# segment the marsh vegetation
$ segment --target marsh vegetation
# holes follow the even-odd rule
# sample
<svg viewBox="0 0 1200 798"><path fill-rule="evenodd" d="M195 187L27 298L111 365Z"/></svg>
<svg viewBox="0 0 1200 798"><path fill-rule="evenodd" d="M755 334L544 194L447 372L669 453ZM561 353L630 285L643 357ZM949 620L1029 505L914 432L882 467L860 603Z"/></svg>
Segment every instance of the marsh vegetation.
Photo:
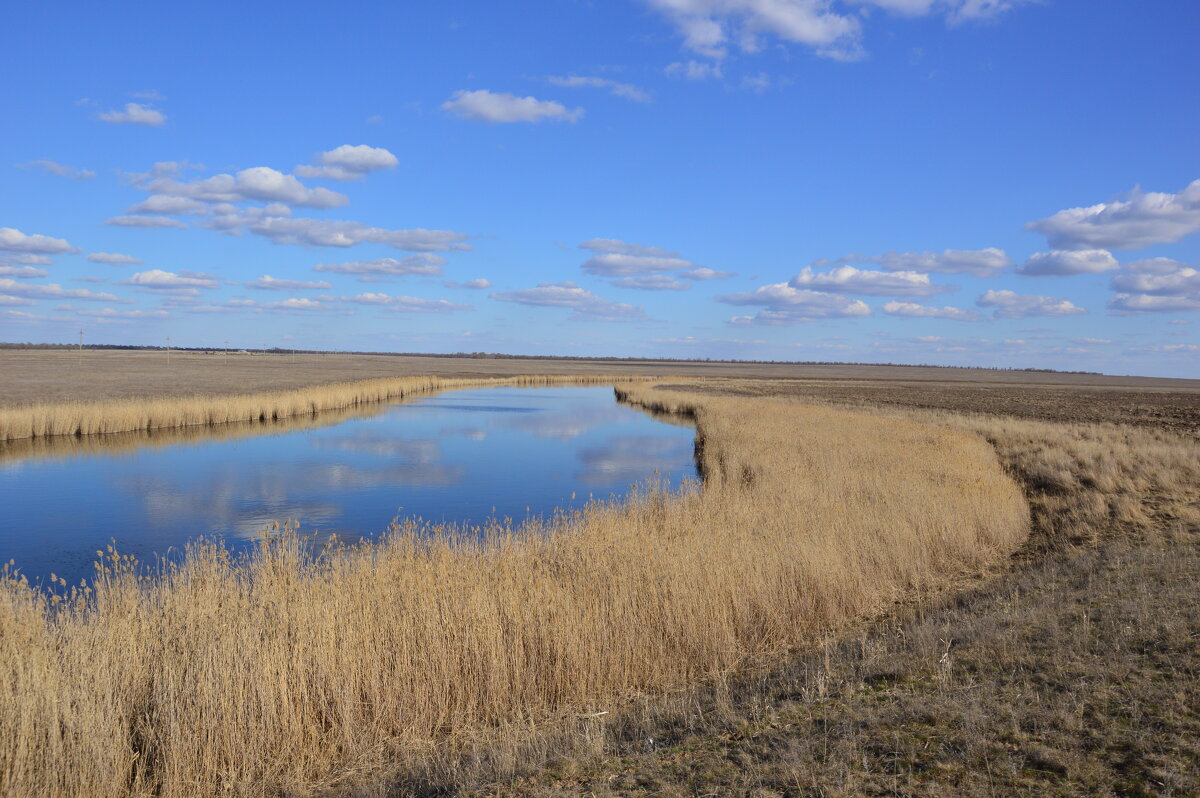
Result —
<svg viewBox="0 0 1200 798"><path fill-rule="evenodd" d="M102 570L87 585L40 592L12 573L0 582L0 789L16 795L186 795L390 791L451 784L526 767L548 734L581 751L603 745L607 718L651 697L685 693L785 658L919 591L935 590L999 564L1027 538L1029 509L990 445L973 433L919 421L758 399L690 395L631 385L621 389L625 400L662 411L689 414L697 425L705 490L678 496L650 487L626 502L592 504L582 512L514 529L495 525L483 538L401 523L377 541L314 552L283 528L243 558L212 544L194 543L184 561L149 577L120 552L102 552Z"/></svg>

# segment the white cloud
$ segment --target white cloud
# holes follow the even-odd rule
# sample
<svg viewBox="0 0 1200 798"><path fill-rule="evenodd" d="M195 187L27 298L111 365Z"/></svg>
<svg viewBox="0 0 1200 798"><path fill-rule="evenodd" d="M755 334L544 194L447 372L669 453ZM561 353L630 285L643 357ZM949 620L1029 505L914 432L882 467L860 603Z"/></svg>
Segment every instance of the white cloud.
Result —
<svg viewBox="0 0 1200 798"><path fill-rule="evenodd" d="M60 284L47 284L37 285L23 284L7 278L0 278L0 294L21 297L29 299L77 299L91 301L111 301L120 302L125 301L110 293L99 293L84 289L64 289Z"/></svg>
<svg viewBox="0 0 1200 798"><path fill-rule="evenodd" d="M948 249L941 252L898 252L892 251L879 255L865 256L853 254L837 259L836 263L870 263L877 264L887 271L914 271L928 273L963 273L978 277L993 277L1012 263L1004 251L996 248L986 248L979 250L958 250ZM818 261L815 265L823 265L824 261Z"/></svg>
<svg viewBox="0 0 1200 798"><path fill-rule="evenodd" d="M596 275L612 277L645 275L691 268L694 264L682 258L629 255L614 253L602 253L588 259L580 266L585 272Z"/></svg>
<svg viewBox="0 0 1200 798"><path fill-rule="evenodd" d="M7 265L17 264L24 265L44 266L53 264L53 258L47 255L33 254L25 252L19 253L0 253L0 263Z"/></svg>
<svg viewBox="0 0 1200 798"><path fill-rule="evenodd" d="M149 106L131 102L126 104L123 110L119 111L114 110L102 113L98 116L102 121L120 124L136 124L152 126L162 126L166 120L165 114Z"/></svg>
<svg viewBox="0 0 1200 798"><path fill-rule="evenodd" d="M28 235L14 228L6 227L0 227L0 251L8 252L50 255L76 253L80 251L65 240L42 235Z"/></svg>
<svg viewBox="0 0 1200 798"><path fill-rule="evenodd" d="M608 79L596 77L584 77L571 75L566 77L558 76L551 76L546 79L553 85L569 88L577 88L584 87L605 89L615 96L643 103L651 102L652 98L648 92L636 86Z"/></svg>
<svg viewBox="0 0 1200 798"><path fill-rule="evenodd" d="M492 284L487 278L475 278L461 283L454 281L446 281L442 284L448 288L457 289L480 290L491 288Z"/></svg>
<svg viewBox="0 0 1200 798"><path fill-rule="evenodd" d="M175 228L182 229L188 227L185 223L179 220L161 216L131 216L127 215L114 217L105 220L105 225L144 228Z"/></svg>
<svg viewBox="0 0 1200 798"><path fill-rule="evenodd" d="M492 123L538 122L545 120L574 122L583 117L584 108L569 109L557 102L537 99L531 96L521 97L508 93L496 93L486 90L467 91L461 90L455 92L450 99L442 104L442 109L468 120Z"/></svg>
<svg viewBox="0 0 1200 798"><path fill-rule="evenodd" d="M20 279L31 279L45 277L49 273L44 269L38 268L31 266L13 266L0 264L0 277L6 277Z"/></svg>
<svg viewBox="0 0 1200 798"><path fill-rule="evenodd" d="M86 259L92 262L116 265L127 264L139 264L143 262L139 259L129 255L117 253L96 252L88 255Z"/></svg>
<svg viewBox="0 0 1200 798"><path fill-rule="evenodd" d="M275 312L308 311L312 311L329 310L330 308L318 301L306 298L290 298L281 301L266 303L255 306L264 310Z"/></svg>
<svg viewBox="0 0 1200 798"><path fill-rule="evenodd" d="M793 288L878 296L928 296L953 290L953 287L933 284L928 275L912 271L885 272L859 269L846 265L827 272L816 272L810 267L805 267L788 282Z"/></svg>
<svg viewBox="0 0 1200 798"><path fill-rule="evenodd" d="M1018 274L1029 276L1063 276L1083 274L1094 274L1116 269L1120 266L1111 253L1103 249L1088 249L1086 250L1058 250L1033 254L1016 270Z"/></svg>
<svg viewBox="0 0 1200 798"><path fill-rule="evenodd" d="M1171 243L1200 230L1200 178L1176 194L1133 190L1127 197L1086 207L1065 209L1049 217L1028 223L1025 229L1044 234L1052 247L1059 249L1104 248L1135 249L1163 243Z"/></svg>
<svg viewBox="0 0 1200 798"><path fill-rule="evenodd" d="M785 41L813 47L819 55L840 60L851 60L862 57L860 14L837 13L831 0L645 0L649 5L661 11L674 23L687 48L707 57L717 59L725 57L732 41L744 52L757 52L763 48L761 38L765 35L773 35ZM950 24L994 17L1030 0L849 0L855 4L875 7L907 16L920 16L941 12Z"/></svg>
<svg viewBox="0 0 1200 798"><path fill-rule="evenodd" d="M264 274L261 278L243 283L246 288L265 290L327 290L332 287L330 283L323 281L303 281L275 278L268 274Z"/></svg>
<svg viewBox="0 0 1200 798"><path fill-rule="evenodd" d="M584 262L581 267L585 272L606 277L630 277L695 268L695 264L679 257L677 253L658 247L606 238L592 238L580 244L580 248L598 253Z"/></svg>
<svg viewBox="0 0 1200 798"><path fill-rule="evenodd" d="M828 3L821 0L647 0L651 6L660 10L672 21L683 38L686 47L709 58L719 59L726 56L730 39L736 40L743 51L754 52L761 48L759 37L764 34L772 34L784 40L818 48L819 53L832 56L849 54L856 47L861 27L856 16L833 13Z"/></svg>
<svg viewBox="0 0 1200 798"><path fill-rule="evenodd" d="M110 308L104 308L97 310L75 310L76 315L106 319L134 320L145 319L156 319L167 318L170 314L164 310L147 311L139 310L120 311Z"/></svg>
<svg viewBox="0 0 1200 798"><path fill-rule="evenodd" d="M1110 311L1121 313L1195 311L1200 310L1200 272L1195 267L1167 258L1154 258L1127 263L1126 269L1112 278L1111 287L1120 292L1107 303Z"/></svg>
<svg viewBox="0 0 1200 798"><path fill-rule="evenodd" d="M584 320L610 321L642 319L646 316L640 307L603 299L569 281L560 283L543 282L533 288L510 291L493 292L489 296L499 301L536 306L568 308L573 310L572 318Z"/></svg>
<svg viewBox="0 0 1200 798"><path fill-rule="evenodd" d="M391 295L384 293L364 293L353 296L345 297L321 297L326 300L374 306L381 306L390 311L401 312L426 313L446 313L474 309L471 305L455 303L444 300L433 300L401 295Z"/></svg>
<svg viewBox="0 0 1200 798"><path fill-rule="evenodd" d="M611 282L614 286L632 289L657 291L668 290L678 291L691 289L691 285L668 275L655 274L620 278Z"/></svg>
<svg viewBox="0 0 1200 798"><path fill-rule="evenodd" d="M1113 277L1111 284L1115 290L1133 293L1141 293L1168 296L1194 295L1200 299L1200 271L1193 267L1172 259L1164 258L1156 258L1127 264L1127 270Z"/></svg>
<svg viewBox="0 0 1200 798"><path fill-rule="evenodd" d="M189 198L209 202L233 203L250 201L279 202L291 205L324 209L342 206L349 202L347 195L324 188L310 188L299 181L296 177L265 166L259 166L241 170L232 175L223 173L206 178L189 181L181 181L169 176L143 175L134 184L149 193Z"/></svg>
<svg viewBox="0 0 1200 798"><path fill-rule="evenodd" d="M28 306L36 304L28 299L4 294L0 294L0 306Z"/></svg>
<svg viewBox="0 0 1200 798"><path fill-rule="evenodd" d="M716 270L706 267L698 266L679 273L679 277L695 281L701 281L725 279L729 279L735 277L736 273L732 272Z"/></svg>
<svg viewBox="0 0 1200 798"><path fill-rule="evenodd" d="M202 215L209 213L211 209L208 204L188 197L159 194L155 194L129 208L127 213L132 214Z"/></svg>
<svg viewBox="0 0 1200 798"><path fill-rule="evenodd" d="M863 301L839 295L795 287L787 283L777 283L759 287L752 292L738 293L717 297L718 301L728 304L762 306L766 308L753 317L741 316L731 318L728 322L736 326L762 325L767 326L780 326L822 319L848 317L863 317L871 314L870 308Z"/></svg>
<svg viewBox="0 0 1200 798"><path fill-rule="evenodd" d="M338 263L322 263L313 267L315 271L356 275L399 276L412 275L435 276L442 274L442 267L447 262L443 256L427 253L419 253L399 259L385 258Z"/></svg>
<svg viewBox="0 0 1200 798"><path fill-rule="evenodd" d="M720 63L710 62L700 62L693 60L683 62L674 62L665 67L665 74L669 77L697 81L711 79L719 79L723 77L723 71Z"/></svg>
<svg viewBox="0 0 1200 798"><path fill-rule="evenodd" d="M51 174L75 180L89 180L96 177L96 171L68 166L49 159L41 159L19 165L23 168L39 168Z"/></svg>
<svg viewBox="0 0 1200 798"><path fill-rule="evenodd" d="M934 307L914 303L891 301L882 306L883 312L889 315L911 318L936 318L963 321L977 321L980 317L978 313L950 306Z"/></svg>
<svg viewBox="0 0 1200 798"><path fill-rule="evenodd" d="M121 284L134 286L153 291L173 291L195 289L209 289L218 287L217 279L209 275L184 271L179 273L175 273L157 269L153 269L134 274Z"/></svg>
<svg viewBox="0 0 1200 798"><path fill-rule="evenodd" d="M342 145L334 149L321 153L317 159L319 166L301 165L296 168L295 172L299 177L314 178L326 178L347 181L359 180L371 172L394 168L398 163L396 156L386 149L373 147L366 145Z"/></svg>
<svg viewBox="0 0 1200 798"><path fill-rule="evenodd" d="M579 245L579 248L597 252L612 253L637 256L662 257L678 257L677 253L659 247L645 245L608 238L594 238L585 241Z"/></svg>
<svg viewBox="0 0 1200 798"><path fill-rule="evenodd" d="M1066 316L1086 313L1086 310L1077 306L1065 299L1034 295L1018 294L1009 290L988 290L977 299L976 304L981 307L995 308L995 317L1000 318L1021 318L1041 316Z"/></svg>
<svg viewBox="0 0 1200 798"><path fill-rule="evenodd" d="M398 249L422 252L460 250L470 250L470 245L466 243L467 234L449 230L429 230L420 228L405 230L396 230L374 227L351 221L266 216L261 218L238 217L250 233L265 237L277 244L347 248L362 243L375 243L386 244Z"/></svg>

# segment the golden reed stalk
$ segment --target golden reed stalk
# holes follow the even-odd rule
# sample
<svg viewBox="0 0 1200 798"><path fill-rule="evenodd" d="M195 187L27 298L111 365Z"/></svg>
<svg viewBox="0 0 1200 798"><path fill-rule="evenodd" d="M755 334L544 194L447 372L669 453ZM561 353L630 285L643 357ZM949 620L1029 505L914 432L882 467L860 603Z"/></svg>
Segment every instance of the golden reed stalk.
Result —
<svg viewBox="0 0 1200 798"><path fill-rule="evenodd" d="M1008 555L1028 534L1028 508L987 443L976 436L913 421L769 400L691 396L627 384L617 390L628 403L693 417L706 485L677 494L647 488L623 502L593 504L580 513L514 529L496 525L480 534L400 523L375 541L315 553L286 528L243 559L215 544L193 543L184 561L150 577L111 551L87 588L38 590L12 574L0 579L0 795L39 796L402 794L413 772L436 770L453 783L454 750L514 739L556 723L575 723L586 736L588 719L636 695L685 688L812 644L857 618L877 613L911 591L940 585Z"/></svg>
<svg viewBox="0 0 1200 798"><path fill-rule="evenodd" d="M295 390L237 395L201 395L192 397L148 398L138 401L122 400L42 404L0 407L0 442L50 436L79 436L193 426L207 426L231 423L270 421L446 390L485 386L607 385L632 378L597 375L553 376L543 375L524 375L499 379L462 379L427 376L386 378L331 384Z"/></svg>

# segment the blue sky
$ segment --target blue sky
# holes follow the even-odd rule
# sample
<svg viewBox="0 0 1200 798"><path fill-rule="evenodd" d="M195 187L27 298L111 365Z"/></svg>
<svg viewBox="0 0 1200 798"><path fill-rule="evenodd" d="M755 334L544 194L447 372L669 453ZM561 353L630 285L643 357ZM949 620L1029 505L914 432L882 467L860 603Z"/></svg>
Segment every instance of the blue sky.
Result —
<svg viewBox="0 0 1200 798"><path fill-rule="evenodd" d="M325 3L14 4L0 33L0 89L7 122L0 127L0 340L104 343L263 346L402 351L830 360L1056 368L1200 378L1200 61L1195 43L1200 4L1170 0L643 0L470 3Z"/></svg>

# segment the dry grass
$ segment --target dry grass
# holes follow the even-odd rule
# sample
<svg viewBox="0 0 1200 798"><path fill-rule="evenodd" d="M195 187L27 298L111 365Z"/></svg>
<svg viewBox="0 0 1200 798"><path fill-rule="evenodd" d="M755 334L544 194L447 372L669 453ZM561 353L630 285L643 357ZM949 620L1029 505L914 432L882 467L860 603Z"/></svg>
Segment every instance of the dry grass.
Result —
<svg viewBox="0 0 1200 798"><path fill-rule="evenodd" d="M72 402L26 405L0 409L0 442L60 436L84 436L196 426L205 427L242 422L265 422L315 414L323 411L366 405L439 391L487 385L533 386L566 384L575 385L612 384L612 376L592 375L556 376L520 375L501 380L450 379L428 376L368 380L325 385L287 391L233 395L210 395L88 402Z"/></svg>
<svg viewBox="0 0 1200 798"><path fill-rule="evenodd" d="M194 545L184 563L148 578L113 552L87 589L40 593L13 576L0 580L0 794L25 796L252 795L410 791L424 784L460 784L480 773L470 757L484 757L492 773L522 768L520 741L552 728L575 750L602 741L605 710L619 710L635 698L709 684L818 640L917 591L937 588L1004 558L1026 538L1029 510L989 446L975 435L912 421L760 400L689 396L629 386L625 397L644 406L692 415L697 424L706 488L673 497L651 490L621 505L597 505L545 527L491 530L482 538L402 526L373 543L314 554L286 531L241 561L214 546Z"/></svg>
<svg viewBox="0 0 1200 798"><path fill-rule="evenodd" d="M1164 397L1165 407L1150 403L1132 425L1041 421L1049 411L1033 397L1014 390L1006 403L988 395L988 414L960 390L907 390L877 385L866 391L792 383L731 381L674 387L710 395L731 394L852 405L879 418L916 419L985 436L1025 491L1032 510L1033 532L1008 569L989 576L964 591L933 594L785 663L710 690L612 719L596 756L549 755L550 766L499 782L476 781L476 793L515 796L625 796L1082 795L1200 795L1200 604L1195 599L1200 562L1200 428L1178 429L1178 398ZM1125 397L1100 395L1095 402L1124 404ZM886 394L886 407L870 407L871 396ZM1097 409L1076 404L1083 419L1093 418ZM1172 419L1170 430L1152 426L1163 417Z"/></svg>
<svg viewBox="0 0 1200 798"><path fill-rule="evenodd" d="M1056 387L1070 391L1096 386L1153 391L1200 391L1200 381L1102 375L907 366L824 364L539 359L533 360L480 357L427 357L339 354L208 355L190 352L174 352L168 364L165 352L86 350L82 356L67 350L0 350L0 407L47 403L119 400L141 401L149 397L180 397L275 392L353 381L426 375L457 379L504 378L530 373L564 376L601 373L628 376L681 376L715 378L836 381L852 389L898 384L1003 388Z"/></svg>

